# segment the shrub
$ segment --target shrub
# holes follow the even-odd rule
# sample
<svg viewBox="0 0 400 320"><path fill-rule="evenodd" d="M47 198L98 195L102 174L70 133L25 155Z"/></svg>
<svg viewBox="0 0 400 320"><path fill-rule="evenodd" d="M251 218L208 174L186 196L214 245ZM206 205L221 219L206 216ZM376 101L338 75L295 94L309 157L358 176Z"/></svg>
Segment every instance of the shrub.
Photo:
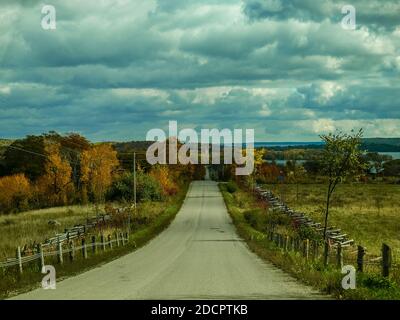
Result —
<svg viewBox="0 0 400 320"><path fill-rule="evenodd" d="M235 182L231 181L230 181L226 184L226 188L228 192L232 194L233 193L235 193L238 189L238 188Z"/></svg>
<svg viewBox="0 0 400 320"><path fill-rule="evenodd" d="M366 274L361 277L361 284L366 287L372 289L393 289L397 287L395 282L392 280L388 278L386 278L376 274Z"/></svg>
<svg viewBox="0 0 400 320"><path fill-rule="evenodd" d="M244 218L249 225L253 228L259 230L260 230L264 229L265 223L265 219L263 219L263 215L261 210L259 209L254 209L252 210L248 210L243 213Z"/></svg>
<svg viewBox="0 0 400 320"><path fill-rule="evenodd" d="M138 172L137 175L137 183L136 187L137 195L137 201L152 201L150 200L158 201L162 199L162 189L160 185L153 176ZM134 201L134 175L131 173L126 173L114 180L110 189L107 196L108 200L117 200Z"/></svg>

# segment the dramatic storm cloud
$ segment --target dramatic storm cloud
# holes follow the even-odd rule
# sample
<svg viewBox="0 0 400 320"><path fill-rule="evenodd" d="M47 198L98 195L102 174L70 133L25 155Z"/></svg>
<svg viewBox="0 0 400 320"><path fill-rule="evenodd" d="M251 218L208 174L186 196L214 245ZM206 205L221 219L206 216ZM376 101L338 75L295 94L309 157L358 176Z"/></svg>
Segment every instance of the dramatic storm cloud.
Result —
<svg viewBox="0 0 400 320"><path fill-rule="evenodd" d="M351 3L356 9L357 30L344 30L341 25L343 2L331 0L324 1L298 0L187 0L129 0L51 1L56 9L57 29L51 30L41 29L43 1L3 1L0 5L0 137L10 138L54 130L61 132L77 131L94 140L121 140L144 139L147 130L157 127L166 128L169 120L177 120L180 127L205 128L255 128L257 141L302 140L318 140L318 134L337 129L364 128L367 136L400 136L400 3L396 0L356 0Z"/></svg>

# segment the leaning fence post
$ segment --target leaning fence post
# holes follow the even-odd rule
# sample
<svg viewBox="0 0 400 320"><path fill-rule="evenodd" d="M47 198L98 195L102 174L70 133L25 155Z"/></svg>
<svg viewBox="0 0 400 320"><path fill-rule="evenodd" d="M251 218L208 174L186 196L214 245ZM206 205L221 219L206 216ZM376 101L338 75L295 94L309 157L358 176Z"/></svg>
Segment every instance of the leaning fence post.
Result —
<svg viewBox="0 0 400 320"><path fill-rule="evenodd" d="M58 241L58 262L61 264L63 264L63 258L62 243L61 241Z"/></svg>
<svg viewBox="0 0 400 320"><path fill-rule="evenodd" d="M364 261L365 249L361 246L359 244L358 248L357 259L357 271L359 272L363 272Z"/></svg>
<svg viewBox="0 0 400 320"><path fill-rule="evenodd" d="M337 257L336 255L337 268L341 269L343 266L343 253L341 244L339 243L337 247Z"/></svg>
<svg viewBox="0 0 400 320"><path fill-rule="evenodd" d="M391 265L392 259L391 255L391 251L390 247L386 244L382 244L382 274L384 277L388 277Z"/></svg>
<svg viewBox="0 0 400 320"><path fill-rule="evenodd" d="M23 271L22 263L21 250L20 246L18 246L17 249L16 257L17 257L19 268L20 273L24 272Z"/></svg>
<svg viewBox="0 0 400 320"><path fill-rule="evenodd" d="M127 244L129 241L129 233L127 232L125 234Z"/></svg>
<svg viewBox="0 0 400 320"><path fill-rule="evenodd" d="M87 250L85 238L83 238L82 241L82 255L84 259L87 259L88 255L87 257Z"/></svg>

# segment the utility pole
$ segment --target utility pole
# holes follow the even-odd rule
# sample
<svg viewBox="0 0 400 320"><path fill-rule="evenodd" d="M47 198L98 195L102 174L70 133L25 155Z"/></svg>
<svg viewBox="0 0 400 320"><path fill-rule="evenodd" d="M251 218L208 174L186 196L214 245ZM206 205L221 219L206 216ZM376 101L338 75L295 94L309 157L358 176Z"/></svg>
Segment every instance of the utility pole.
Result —
<svg viewBox="0 0 400 320"><path fill-rule="evenodd" d="M134 183L134 212L136 216L136 152L134 152L133 165ZM128 217L128 231L130 234L131 228L131 212L129 212Z"/></svg>
<svg viewBox="0 0 400 320"><path fill-rule="evenodd" d="M137 203L136 194L136 152L134 152L134 201L135 215L136 213L136 207Z"/></svg>

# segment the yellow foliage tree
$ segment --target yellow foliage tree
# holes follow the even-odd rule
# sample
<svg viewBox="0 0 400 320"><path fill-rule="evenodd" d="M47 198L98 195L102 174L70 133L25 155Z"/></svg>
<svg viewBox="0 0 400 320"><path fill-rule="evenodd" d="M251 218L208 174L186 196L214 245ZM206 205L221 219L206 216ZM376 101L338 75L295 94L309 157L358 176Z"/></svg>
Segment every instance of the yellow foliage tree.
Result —
<svg viewBox="0 0 400 320"><path fill-rule="evenodd" d="M37 186L41 197L47 205L64 205L68 203L68 195L73 193L72 174L72 170L69 162L61 157L59 144L49 144L45 149L48 156L45 165L45 173L38 181Z"/></svg>
<svg viewBox="0 0 400 320"><path fill-rule="evenodd" d="M81 179L83 186L82 195L89 194L95 202L103 202L105 194L112 182L112 172L119 166L119 162L117 158L117 152L108 144L93 145L90 149L83 151L81 158Z"/></svg>
<svg viewBox="0 0 400 320"><path fill-rule="evenodd" d="M169 171L169 170L168 166L164 165L157 165L152 168L152 169L150 173L160 184L162 187L163 191L165 195L172 195L177 193L178 189L177 185L176 184L173 180L172 175Z"/></svg>
<svg viewBox="0 0 400 320"><path fill-rule="evenodd" d="M15 174L17 175L8 176L0 178L0 212L4 213L8 213L14 211L20 211L28 209L28 204L30 199L32 195L32 191L30 181L26 178L24 174Z"/></svg>

